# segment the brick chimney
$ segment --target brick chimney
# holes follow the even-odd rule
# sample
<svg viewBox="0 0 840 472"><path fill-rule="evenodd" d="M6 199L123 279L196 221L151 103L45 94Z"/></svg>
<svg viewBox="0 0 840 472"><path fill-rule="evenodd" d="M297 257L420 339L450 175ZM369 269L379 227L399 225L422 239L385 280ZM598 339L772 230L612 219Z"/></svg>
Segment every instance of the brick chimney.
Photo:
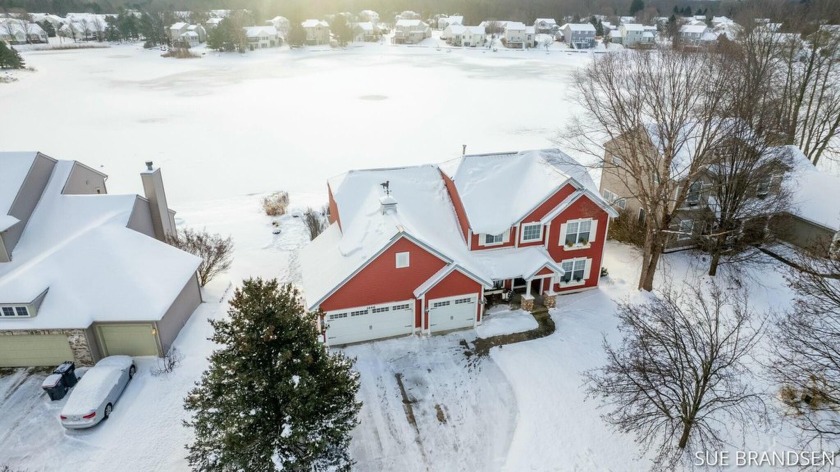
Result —
<svg viewBox="0 0 840 472"><path fill-rule="evenodd" d="M154 232L156 238L162 241L166 240L167 235L175 235L176 229L174 218L174 212L170 212L167 202L161 172L159 168L154 168L152 161L146 161L147 168L141 172L141 178L144 190L145 197L149 200L150 204L151 215Z"/></svg>

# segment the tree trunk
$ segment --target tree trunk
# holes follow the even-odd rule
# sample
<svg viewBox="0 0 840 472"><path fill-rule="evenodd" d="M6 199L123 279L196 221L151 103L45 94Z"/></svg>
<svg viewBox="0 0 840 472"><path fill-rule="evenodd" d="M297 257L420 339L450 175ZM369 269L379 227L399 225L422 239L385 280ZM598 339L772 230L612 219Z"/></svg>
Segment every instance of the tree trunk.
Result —
<svg viewBox="0 0 840 472"><path fill-rule="evenodd" d="M684 450L687 445L688 440L691 429L691 422L684 422L684 426L682 434L679 440L678 447Z"/></svg>
<svg viewBox="0 0 840 472"><path fill-rule="evenodd" d="M709 276L716 276L717 271L719 264L721 256L720 251L716 250L711 257L711 261L708 273Z"/></svg>
<svg viewBox="0 0 840 472"><path fill-rule="evenodd" d="M654 278L658 264L659 259L662 253L663 246L657 243L653 243L649 251L649 255L643 265L638 288L641 290L652 291Z"/></svg>

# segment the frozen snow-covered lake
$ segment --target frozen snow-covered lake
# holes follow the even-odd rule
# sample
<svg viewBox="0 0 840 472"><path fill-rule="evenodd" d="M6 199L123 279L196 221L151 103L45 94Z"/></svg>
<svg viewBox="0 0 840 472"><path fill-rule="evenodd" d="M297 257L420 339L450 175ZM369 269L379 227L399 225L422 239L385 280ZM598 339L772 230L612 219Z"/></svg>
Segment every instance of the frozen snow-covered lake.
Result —
<svg viewBox="0 0 840 472"><path fill-rule="evenodd" d="M307 193L326 199L325 179L353 168L393 166L443 161L459 154L464 143L470 153L506 151L550 146L558 128L577 110L567 95L572 71L592 58L589 54L571 54L561 50L491 51L484 49L443 49L370 44L344 50L269 50L243 55L208 52L201 59L183 60L159 58L160 50L144 50L137 44L100 49L26 52L25 59L38 72L19 74L20 81L0 86L0 150L39 150L56 158L76 159L109 173L109 193L139 192L137 173L147 159L163 167L171 205L284 189L296 194Z"/></svg>

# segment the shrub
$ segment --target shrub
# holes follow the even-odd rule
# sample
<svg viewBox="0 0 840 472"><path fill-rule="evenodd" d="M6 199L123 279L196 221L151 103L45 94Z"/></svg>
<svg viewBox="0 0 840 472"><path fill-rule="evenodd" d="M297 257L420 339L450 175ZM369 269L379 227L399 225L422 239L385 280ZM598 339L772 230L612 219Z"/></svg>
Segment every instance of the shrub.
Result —
<svg viewBox="0 0 840 472"><path fill-rule="evenodd" d="M204 286L220 273L226 271L232 263L233 243L230 237L225 238L218 234L210 234L206 230L198 231L187 228L180 230L176 235L167 237L167 242L173 246L197 256L203 259L198 269L199 285Z"/></svg>
<svg viewBox="0 0 840 472"><path fill-rule="evenodd" d="M619 216L612 221L609 226L609 231L608 238L621 242L631 244L640 248L644 242L644 225L639 224L638 220L630 210L626 209L618 209Z"/></svg>
<svg viewBox="0 0 840 472"><path fill-rule="evenodd" d="M195 58L200 58L200 55L192 52L187 48L173 48L161 55L161 57L170 58L184 59Z"/></svg>
<svg viewBox="0 0 840 472"><path fill-rule="evenodd" d="M286 213L289 202L289 197L287 192L283 191L277 191L263 198L262 205L267 216L281 216Z"/></svg>

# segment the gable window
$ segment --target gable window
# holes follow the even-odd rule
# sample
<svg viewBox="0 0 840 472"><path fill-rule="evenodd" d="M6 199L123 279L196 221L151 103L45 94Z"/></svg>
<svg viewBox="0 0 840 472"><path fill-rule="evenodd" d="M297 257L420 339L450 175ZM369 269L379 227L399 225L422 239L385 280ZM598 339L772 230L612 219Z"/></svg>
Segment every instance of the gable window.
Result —
<svg viewBox="0 0 840 472"><path fill-rule="evenodd" d="M410 252L401 252L396 254L396 268L405 268L409 267L410 263Z"/></svg>
<svg viewBox="0 0 840 472"><path fill-rule="evenodd" d="M694 224L694 220L681 220L679 224L679 234L677 239L680 241L691 239L693 235Z"/></svg>
<svg viewBox="0 0 840 472"><path fill-rule="evenodd" d="M486 234L484 236L484 245L502 244L504 237L504 233L496 235Z"/></svg>
<svg viewBox="0 0 840 472"><path fill-rule="evenodd" d="M540 223L522 224L522 235L521 240L522 242L537 241L542 238L542 224Z"/></svg>
<svg viewBox="0 0 840 472"><path fill-rule="evenodd" d="M585 245L591 240L590 235L592 223L592 219L586 219L584 220L577 220L566 223L566 234L564 243L566 246Z"/></svg>
<svg viewBox="0 0 840 472"><path fill-rule="evenodd" d="M771 181L771 176L767 176L762 178L762 179L758 181L756 191L756 195L760 198L766 197L769 193Z"/></svg>
<svg viewBox="0 0 840 472"><path fill-rule="evenodd" d="M694 182L689 186L688 191L686 197L686 203L691 206L694 206L698 204L700 200L700 194L702 186L702 183L698 181L699 182Z"/></svg>
<svg viewBox="0 0 840 472"><path fill-rule="evenodd" d="M564 271L564 275L560 279L560 284L578 283L583 281L585 277L587 259L574 259L561 262L561 266Z"/></svg>

